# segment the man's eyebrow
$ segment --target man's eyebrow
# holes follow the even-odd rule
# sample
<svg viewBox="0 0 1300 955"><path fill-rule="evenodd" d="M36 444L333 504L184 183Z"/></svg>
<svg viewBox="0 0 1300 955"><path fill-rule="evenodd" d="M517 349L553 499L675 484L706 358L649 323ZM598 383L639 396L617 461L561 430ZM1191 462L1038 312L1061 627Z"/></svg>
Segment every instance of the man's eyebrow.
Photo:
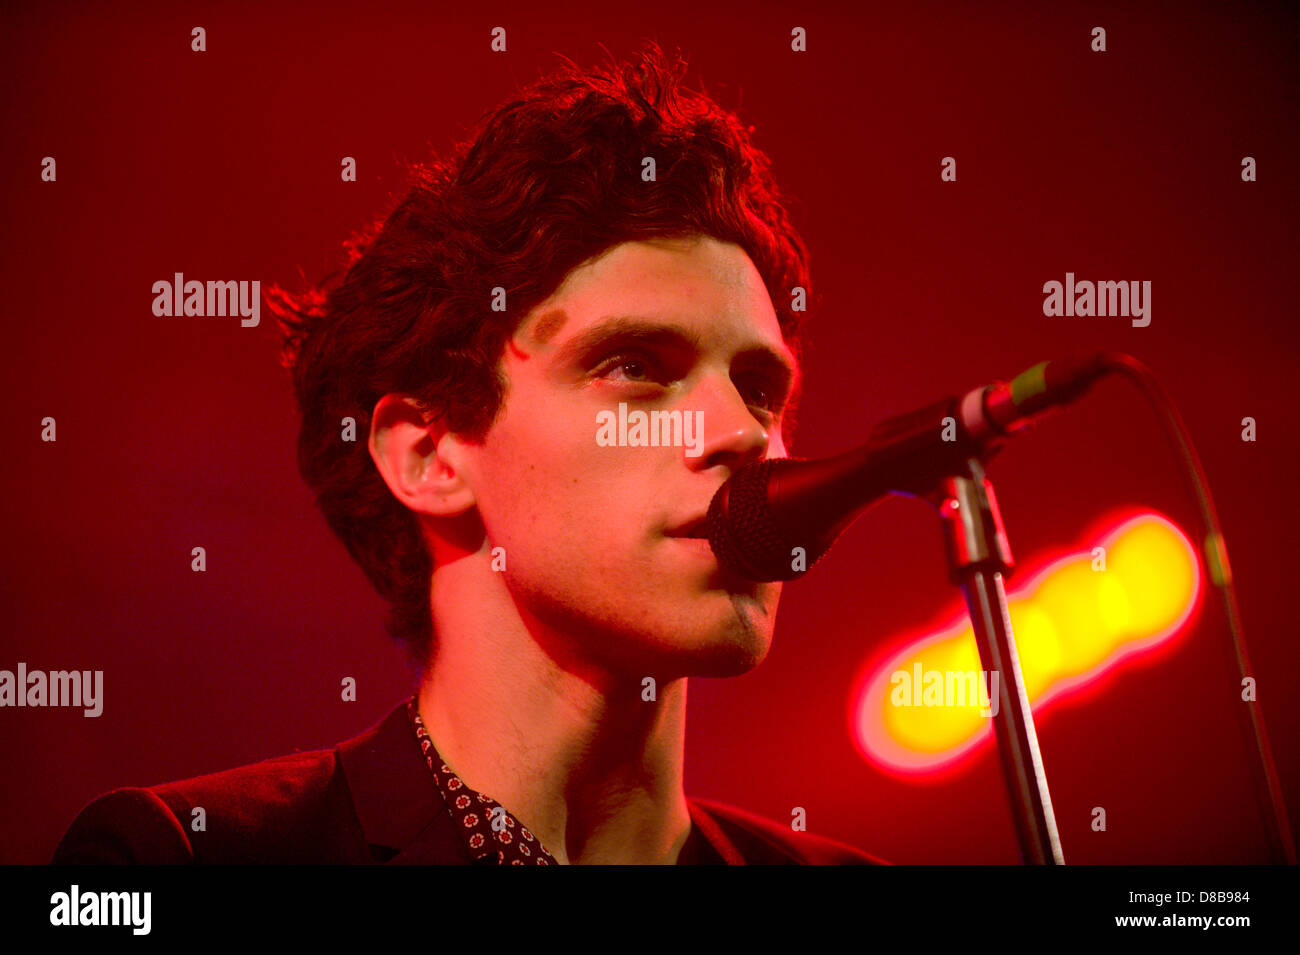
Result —
<svg viewBox="0 0 1300 955"><path fill-rule="evenodd" d="M634 316L609 316L602 319L576 335L557 349L556 359L561 362L581 361L593 350L614 341L651 345L658 344L676 345L698 351L702 350L703 342L695 332L660 321Z"/></svg>
<svg viewBox="0 0 1300 955"><path fill-rule="evenodd" d="M658 320L634 316L611 316L602 319L572 338L557 349L556 361L560 363L579 362L589 357L592 351L614 341L631 344L682 346L698 353L704 350L703 341L696 331ZM740 350L735 357L752 367L762 368L783 376L791 386L797 385L800 375L799 367L784 353L765 345L757 345Z"/></svg>

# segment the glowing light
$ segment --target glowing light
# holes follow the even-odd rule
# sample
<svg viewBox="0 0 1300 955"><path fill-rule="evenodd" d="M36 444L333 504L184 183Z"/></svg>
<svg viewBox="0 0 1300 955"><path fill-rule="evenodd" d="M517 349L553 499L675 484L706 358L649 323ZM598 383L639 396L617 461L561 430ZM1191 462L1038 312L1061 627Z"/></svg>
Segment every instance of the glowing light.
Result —
<svg viewBox="0 0 1300 955"><path fill-rule="evenodd" d="M1167 643L1187 624L1201 596L1201 567L1191 542L1175 525L1159 514L1147 512L1107 523L1112 528L1097 545L1052 559L1008 597L1008 608L1027 695L1035 716L1047 705L1088 687L1123 661ZM992 715L996 707L998 674L983 675L973 631L964 613L952 626L904 638L865 667L854 692L850 713L854 740L865 758L894 774L933 773L954 768L993 738Z"/></svg>

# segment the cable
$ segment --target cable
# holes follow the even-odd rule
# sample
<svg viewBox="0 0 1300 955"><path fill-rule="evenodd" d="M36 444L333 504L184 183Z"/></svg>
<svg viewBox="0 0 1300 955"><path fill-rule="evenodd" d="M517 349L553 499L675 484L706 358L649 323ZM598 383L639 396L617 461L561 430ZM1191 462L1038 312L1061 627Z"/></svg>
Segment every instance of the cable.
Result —
<svg viewBox="0 0 1300 955"><path fill-rule="evenodd" d="M1240 617L1240 611L1224 538L1205 472L1180 413L1154 374L1138 360L1124 353L1108 352L1097 356L1102 368L1122 374L1136 384L1157 412L1168 438L1182 462L1197 501L1205 531L1202 547L1211 581L1217 589L1228 619L1229 629L1239 673L1242 679L1253 678ZM1296 851L1277 772L1258 701L1252 701L1249 712L1259 765L1255 766L1257 794L1260 771L1265 782L1272 813L1262 812L1270 833L1271 846L1287 864L1296 865Z"/></svg>

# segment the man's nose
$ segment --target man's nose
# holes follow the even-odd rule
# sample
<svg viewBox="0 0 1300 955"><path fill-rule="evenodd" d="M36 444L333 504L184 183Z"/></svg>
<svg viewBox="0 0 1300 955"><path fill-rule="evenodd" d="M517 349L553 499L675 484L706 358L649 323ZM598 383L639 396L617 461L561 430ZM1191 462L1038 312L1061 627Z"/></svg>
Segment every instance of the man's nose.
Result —
<svg viewBox="0 0 1300 955"><path fill-rule="evenodd" d="M766 458L770 436L768 430L756 417L730 379L713 379L700 385L688 406L693 409L696 428L693 447L689 441L684 453L688 467L706 469L720 464L729 466L733 471L746 464Z"/></svg>

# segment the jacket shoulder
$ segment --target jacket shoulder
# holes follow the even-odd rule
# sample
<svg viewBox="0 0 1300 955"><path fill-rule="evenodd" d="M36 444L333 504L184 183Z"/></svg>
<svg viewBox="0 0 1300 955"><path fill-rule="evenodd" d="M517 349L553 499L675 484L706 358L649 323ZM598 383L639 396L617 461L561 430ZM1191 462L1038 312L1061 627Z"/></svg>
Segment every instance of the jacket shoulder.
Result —
<svg viewBox="0 0 1300 955"><path fill-rule="evenodd" d="M151 790L140 788L121 788L100 796L84 807L63 835L51 863L57 865L169 864L193 862L193 853L184 829L166 804Z"/></svg>
<svg viewBox="0 0 1300 955"><path fill-rule="evenodd" d="M91 801L74 820L54 853L53 864L168 863L248 864L253 863L312 863L352 861L355 856L366 862L365 845L334 750L319 750L283 756L223 771L145 788L120 788Z"/></svg>
<svg viewBox="0 0 1300 955"><path fill-rule="evenodd" d="M890 864L884 860L844 843L805 832L795 831L774 821L718 801L692 798L692 802L707 813L741 854L747 864L792 864L837 865Z"/></svg>

